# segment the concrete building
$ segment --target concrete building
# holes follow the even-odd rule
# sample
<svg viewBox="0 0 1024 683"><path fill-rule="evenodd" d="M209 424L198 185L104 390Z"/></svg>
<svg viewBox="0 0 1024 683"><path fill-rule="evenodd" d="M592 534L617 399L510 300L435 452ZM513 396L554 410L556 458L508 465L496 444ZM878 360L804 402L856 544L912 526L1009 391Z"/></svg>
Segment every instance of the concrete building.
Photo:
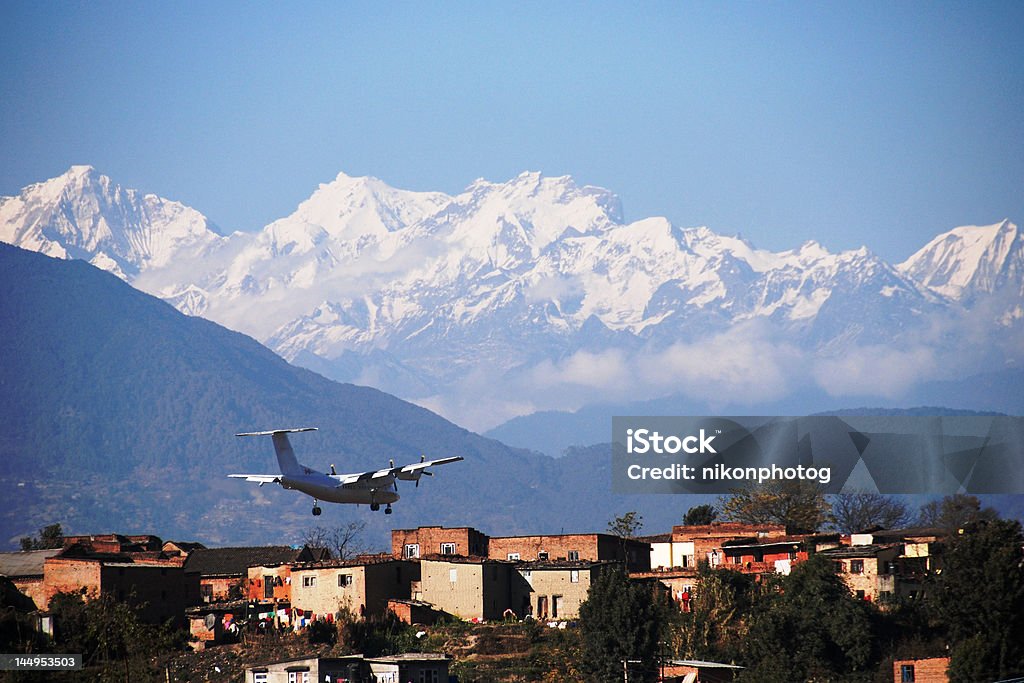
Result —
<svg viewBox="0 0 1024 683"><path fill-rule="evenodd" d="M424 653L407 653L398 655L367 658L358 654L345 657L329 658L308 657L266 664L248 668L245 674L245 683L321 683L325 681L352 683L404 683L411 681L418 683L448 683L450 657L442 654Z"/></svg>
<svg viewBox="0 0 1024 683"><path fill-rule="evenodd" d="M466 620L478 619L493 620L502 618L506 610L518 607L521 601L514 601L514 597L520 595L524 589L518 588L513 593L513 586L522 579L514 567L516 563L479 557L471 558L452 556L434 556L420 560L420 581L421 599L438 609Z"/></svg>
<svg viewBox="0 0 1024 683"><path fill-rule="evenodd" d="M332 561L291 565L291 603L293 610L300 610L307 619L311 615L334 615L346 610L359 617L385 614L389 599L410 599L411 583L420 579L420 565L412 561L402 560L386 557L372 560Z"/></svg>
<svg viewBox="0 0 1024 683"><path fill-rule="evenodd" d="M873 545L846 546L825 550L820 554L834 562L845 583L858 598L873 602L886 601L899 595L901 589L896 560L900 552L900 546L894 545Z"/></svg>
<svg viewBox="0 0 1024 683"><path fill-rule="evenodd" d="M636 539L623 538L609 534L595 533L570 534L494 537L490 538L488 558L499 560L534 562L554 561L559 562L597 561L622 562L630 572L649 571L651 566L651 548L649 543Z"/></svg>
<svg viewBox="0 0 1024 683"><path fill-rule="evenodd" d="M581 561L577 562L523 562L516 565L516 570L523 581L514 583L513 588L518 587L518 605L512 606L518 617L529 615L541 620L562 620L578 618L580 605L586 600L588 591L593 581L602 572L620 564L618 563Z"/></svg>
<svg viewBox="0 0 1024 683"><path fill-rule="evenodd" d="M431 555L488 556L489 536L471 527L457 527L449 528L438 526L427 526L414 529L396 529L392 531L392 557L410 559Z"/></svg>

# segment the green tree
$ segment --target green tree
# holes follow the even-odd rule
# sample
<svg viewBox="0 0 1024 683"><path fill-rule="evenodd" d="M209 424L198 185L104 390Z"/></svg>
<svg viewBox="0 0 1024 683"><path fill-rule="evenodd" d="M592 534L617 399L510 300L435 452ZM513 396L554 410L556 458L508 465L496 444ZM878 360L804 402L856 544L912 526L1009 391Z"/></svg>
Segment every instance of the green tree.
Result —
<svg viewBox="0 0 1024 683"><path fill-rule="evenodd" d="M792 533L811 533L816 531L828 521L830 508L819 486L808 482L792 481L772 482L737 490L729 497L722 499L719 506L724 518L730 521L752 524L782 524Z"/></svg>
<svg viewBox="0 0 1024 683"><path fill-rule="evenodd" d="M624 661L631 681L652 681L656 679L659 643L667 606L659 597L657 586L644 582L630 581L623 569L614 569L602 573L592 584L586 601L580 606L579 619L582 641L583 665L587 670L587 681L612 682L623 681Z"/></svg>
<svg viewBox="0 0 1024 683"><path fill-rule="evenodd" d="M629 511L607 523L609 532L621 538L634 538L643 525L643 517L635 511Z"/></svg>
<svg viewBox="0 0 1024 683"><path fill-rule="evenodd" d="M63 547L64 534L60 523L55 523L47 526L40 529L38 537L21 537L20 542L21 550L26 551L33 550L54 549Z"/></svg>
<svg viewBox="0 0 1024 683"><path fill-rule="evenodd" d="M748 634L744 640L745 660L749 664L738 680L765 683L797 681L832 681L865 673L873 660L873 645L872 607L852 595L830 561L820 556L815 556L793 568L792 574L780 581L779 590L757 603L752 615Z"/></svg>
<svg viewBox="0 0 1024 683"><path fill-rule="evenodd" d="M980 501L976 496L964 494L954 494L945 497L938 501L932 501L922 506L919 515L919 522L922 526L943 528L948 530L955 531L968 525L982 521L990 521L998 518L998 513L990 508L982 508Z"/></svg>
<svg viewBox="0 0 1024 683"><path fill-rule="evenodd" d="M911 523L912 517L905 503L898 499L871 492L840 493L834 497L832 507L832 524L838 530L845 533L854 533L877 527L885 529L894 529L904 527Z"/></svg>
<svg viewBox="0 0 1024 683"><path fill-rule="evenodd" d="M1024 536L1019 522L1006 520L980 522L972 529L954 536L943 558L943 568L929 579L928 602L934 615L945 628L952 646L950 677L953 682L987 680L1024 675L1024 572L1022 568Z"/></svg>
<svg viewBox="0 0 1024 683"><path fill-rule="evenodd" d="M709 525L713 523L717 517L718 513L714 505L703 504L689 508L684 517L683 524L689 526Z"/></svg>
<svg viewBox="0 0 1024 683"><path fill-rule="evenodd" d="M690 611L676 615L669 641L675 654L683 658L727 661L736 660L746 633L746 618L761 591L753 576L739 572L711 569L707 562L701 562L698 571L695 589L689 602Z"/></svg>

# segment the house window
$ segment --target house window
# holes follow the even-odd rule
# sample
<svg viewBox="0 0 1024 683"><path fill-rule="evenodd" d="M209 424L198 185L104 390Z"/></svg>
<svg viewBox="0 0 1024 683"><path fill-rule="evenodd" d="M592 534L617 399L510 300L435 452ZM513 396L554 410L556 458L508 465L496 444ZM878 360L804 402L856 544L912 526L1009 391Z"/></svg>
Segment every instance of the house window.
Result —
<svg viewBox="0 0 1024 683"><path fill-rule="evenodd" d="M416 558L420 556L419 544L406 544L404 547L404 551L403 556L406 558Z"/></svg>
<svg viewBox="0 0 1024 683"><path fill-rule="evenodd" d="M419 683L439 683L439 674L437 670L421 670L419 673Z"/></svg>
<svg viewBox="0 0 1024 683"><path fill-rule="evenodd" d="M857 560L851 560L850 567L850 573L859 574L864 573L864 561L861 559Z"/></svg>
<svg viewBox="0 0 1024 683"><path fill-rule="evenodd" d="M552 598L552 609L551 618L558 618L559 614L563 613L563 596L559 595L553 595Z"/></svg>
<svg viewBox="0 0 1024 683"><path fill-rule="evenodd" d="M911 664L903 664L900 670L901 674L900 683L915 683L916 679L915 674L915 667Z"/></svg>
<svg viewBox="0 0 1024 683"><path fill-rule="evenodd" d="M254 672L253 677L253 683L268 683L269 679L269 675L268 672Z"/></svg>
<svg viewBox="0 0 1024 683"><path fill-rule="evenodd" d="M516 552L517 553L508 553L506 558L510 561L519 561L520 559L520 553Z"/></svg>
<svg viewBox="0 0 1024 683"><path fill-rule="evenodd" d="M540 551L538 554L538 560L541 561L547 561L549 558L549 553L546 551Z"/></svg>
<svg viewBox="0 0 1024 683"><path fill-rule="evenodd" d="M567 556L568 561L579 561L580 558L578 550L569 550Z"/></svg>
<svg viewBox="0 0 1024 683"><path fill-rule="evenodd" d="M449 579L450 583L457 583L457 569L452 567L449 571Z"/></svg>
<svg viewBox="0 0 1024 683"><path fill-rule="evenodd" d="M264 589L264 599L272 599L274 596L274 577L271 575L263 575Z"/></svg>
<svg viewBox="0 0 1024 683"><path fill-rule="evenodd" d="M338 587L346 587L352 585L353 581L353 574L338 574Z"/></svg>
<svg viewBox="0 0 1024 683"><path fill-rule="evenodd" d="M200 587L201 598L204 603L208 603L212 601L213 594L212 585L208 584L202 584Z"/></svg>
<svg viewBox="0 0 1024 683"><path fill-rule="evenodd" d="M440 543L440 555L456 555L456 543Z"/></svg>
<svg viewBox="0 0 1024 683"><path fill-rule="evenodd" d="M579 570L570 570L570 583L579 583Z"/></svg>
<svg viewBox="0 0 1024 683"><path fill-rule="evenodd" d="M304 576L302 584L304 588L314 587L316 584L316 576Z"/></svg>

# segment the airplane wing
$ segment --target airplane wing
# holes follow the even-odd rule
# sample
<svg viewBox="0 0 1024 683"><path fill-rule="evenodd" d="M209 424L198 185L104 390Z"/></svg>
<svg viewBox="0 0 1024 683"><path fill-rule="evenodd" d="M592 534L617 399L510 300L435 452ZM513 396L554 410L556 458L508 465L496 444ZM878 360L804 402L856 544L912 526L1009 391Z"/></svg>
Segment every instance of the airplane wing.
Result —
<svg viewBox="0 0 1024 683"><path fill-rule="evenodd" d="M229 474L228 478L239 478L251 482L262 484L280 482L281 478L281 475L249 474Z"/></svg>
<svg viewBox="0 0 1024 683"><path fill-rule="evenodd" d="M463 460L463 456L454 456L433 460L420 462L402 466L387 468L375 471L341 475L338 477L339 487L365 487L373 485L374 481L379 481L383 484L389 484L393 477L401 480L412 481L418 481L421 475L432 475L426 468Z"/></svg>
<svg viewBox="0 0 1024 683"><path fill-rule="evenodd" d="M423 461L394 469L395 473L414 473L425 469L432 466L445 464L458 461L465 460L461 455L427 461Z"/></svg>

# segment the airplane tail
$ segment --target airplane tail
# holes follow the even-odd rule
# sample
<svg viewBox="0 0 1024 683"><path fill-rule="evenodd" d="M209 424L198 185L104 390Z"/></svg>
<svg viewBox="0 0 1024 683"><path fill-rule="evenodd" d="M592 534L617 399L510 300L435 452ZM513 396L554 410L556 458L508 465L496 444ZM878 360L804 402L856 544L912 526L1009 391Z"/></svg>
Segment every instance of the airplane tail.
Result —
<svg viewBox="0 0 1024 683"><path fill-rule="evenodd" d="M311 431L315 432L316 428L295 428L260 432L240 433L235 436L271 436L274 446L280 470L283 475L299 475L303 473L302 467L298 463L293 449L288 438L288 433Z"/></svg>

